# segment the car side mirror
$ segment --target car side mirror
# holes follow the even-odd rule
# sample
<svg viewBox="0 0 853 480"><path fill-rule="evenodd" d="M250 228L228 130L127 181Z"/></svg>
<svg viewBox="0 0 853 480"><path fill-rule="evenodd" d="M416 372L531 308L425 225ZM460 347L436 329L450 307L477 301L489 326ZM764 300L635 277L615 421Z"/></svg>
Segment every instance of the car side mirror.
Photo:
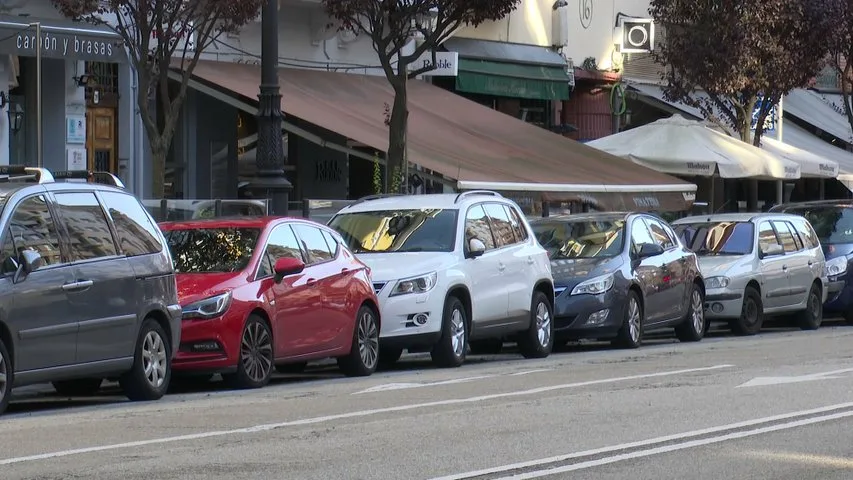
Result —
<svg viewBox="0 0 853 480"><path fill-rule="evenodd" d="M18 283L26 278L30 274L43 266L43 257L38 252L31 250L25 250L20 253L18 262L18 266L13 278L13 283Z"/></svg>
<svg viewBox="0 0 853 480"><path fill-rule="evenodd" d="M483 255L486 251L486 247L484 243L480 240L476 238L473 238L468 241L468 247L467 258L476 258Z"/></svg>
<svg viewBox="0 0 853 480"><path fill-rule="evenodd" d="M781 245L777 244L773 244L761 249L762 258L767 257L775 256L784 254L784 249Z"/></svg>
<svg viewBox="0 0 853 480"><path fill-rule="evenodd" d="M664 249L659 244L653 243L644 243L640 245L638 256L639 259L642 259L656 256L664 253Z"/></svg>
<svg viewBox="0 0 853 480"><path fill-rule="evenodd" d="M305 266L304 262L300 259L291 257L285 257L277 259L274 266L275 278L275 282L278 283L282 281L284 277L300 273L304 270Z"/></svg>

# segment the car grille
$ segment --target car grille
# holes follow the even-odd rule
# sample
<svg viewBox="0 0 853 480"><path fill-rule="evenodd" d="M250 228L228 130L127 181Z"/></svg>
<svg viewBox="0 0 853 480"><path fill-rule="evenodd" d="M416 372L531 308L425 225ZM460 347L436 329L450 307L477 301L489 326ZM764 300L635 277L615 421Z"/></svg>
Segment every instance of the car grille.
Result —
<svg viewBox="0 0 853 480"><path fill-rule="evenodd" d="M374 282L373 285L375 292L378 295L382 289L383 289L387 282Z"/></svg>

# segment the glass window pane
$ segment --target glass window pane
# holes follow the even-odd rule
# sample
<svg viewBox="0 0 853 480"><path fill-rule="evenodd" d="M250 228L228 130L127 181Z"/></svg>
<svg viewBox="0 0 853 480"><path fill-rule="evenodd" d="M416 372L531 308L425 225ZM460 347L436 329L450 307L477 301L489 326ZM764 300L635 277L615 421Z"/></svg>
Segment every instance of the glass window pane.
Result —
<svg viewBox="0 0 853 480"><path fill-rule="evenodd" d="M517 241L522 242L528 240L528 234L519 214L515 209L509 206L503 205L509 214L509 219Z"/></svg>
<svg viewBox="0 0 853 480"><path fill-rule="evenodd" d="M465 232L465 243L466 249L471 239L476 238L484 243L486 250L495 249L495 241L489 223L488 219L481 204L470 207L466 215Z"/></svg>
<svg viewBox="0 0 853 480"><path fill-rule="evenodd" d="M71 261L79 261L117 255L117 250L109 224L95 194L90 192L77 192L73 193L55 193L56 207L68 234Z"/></svg>
<svg viewBox="0 0 853 480"><path fill-rule="evenodd" d="M786 222L774 221L773 224L777 231L777 233L782 244L785 252L789 253L798 251L797 245L791 232L788 228Z"/></svg>
<svg viewBox="0 0 853 480"><path fill-rule="evenodd" d="M300 240L302 241L307 258L306 265L311 265L327 261L333 258L332 253L322 233L318 228L309 225L298 223L294 223L293 227Z"/></svg>
<svg viewBox="0 0 853 480"><path fill-rule="evenodd" d="M777 245L782 246L778 239L777 240L776 234L769 222L765 221L760 224L759 229L759 248L761 252L767 251L773 245Z"/></svg>
<svg viewBox="0 0 853 480"><path fill-rule="evenodd" d="M26 199L17 206L10 222L10 229L14 243L19 255L24 250L33 250L39 253L43 259L44 265L54 265L62 263L61 254L56 227L44 196L38 195Z"/></svg>
<svg viewBox="0 0 853 480"><path fill-rule="evenodd" d="M121 251L128 256L133 256L157 253L161 252L163 247L159 238L159 231L145 210L133 196L127 194L112 192L99 192L115 227Z"/></svg>
<svg viewBox="0 0 853 480"><path fill-rule="evenodd" d="M509 217L506 211L501 204L493 203L486 203L485 210L491 223L491 228L498 247L513 245L517 241L511 225Z"/></svg>

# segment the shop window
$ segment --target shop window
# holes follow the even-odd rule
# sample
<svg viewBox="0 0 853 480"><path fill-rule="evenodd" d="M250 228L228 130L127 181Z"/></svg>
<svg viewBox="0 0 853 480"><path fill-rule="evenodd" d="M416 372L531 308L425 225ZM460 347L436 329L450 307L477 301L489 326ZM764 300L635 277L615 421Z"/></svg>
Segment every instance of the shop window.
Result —
<svg viewBox="0 0 853 480"><path fill-rule="evenodd" d="M551 124L550 103L546 100L521 99L519 106L519 118L523 121L536 125L543 128L550 128Z"/></svg>

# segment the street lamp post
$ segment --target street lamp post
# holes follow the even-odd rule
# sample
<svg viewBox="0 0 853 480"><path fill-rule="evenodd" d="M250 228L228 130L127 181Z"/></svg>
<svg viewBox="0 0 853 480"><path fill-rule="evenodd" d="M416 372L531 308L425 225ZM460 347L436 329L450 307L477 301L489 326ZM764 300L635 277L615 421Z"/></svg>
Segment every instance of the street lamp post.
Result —
<svg viewBox="0 0 853 480"><path fill-rule="evenodd" d="M278 78L278 0L267 0L262 8L262 30L261 79L257 117L258 127L258 137L256 161L257 171L255 181L251 182L251 188L258 197L270 199L271 214L286 215L288 211L288 194L292 189L292 185L285 176L284 167L284 155L282 137L282 127L281 96Z"/></svg>
<svg viewBox="0 0 853 480"><path fill-rule="evenodd" d="M36 91L37 143L37 167L43 167L43 131L42 116L43 112L42 101L42 44L43 40L41 34L41 26L40 22L29 23L29 27L35 27L37 40L36 59L37 64L36 67Z"/></svg>

